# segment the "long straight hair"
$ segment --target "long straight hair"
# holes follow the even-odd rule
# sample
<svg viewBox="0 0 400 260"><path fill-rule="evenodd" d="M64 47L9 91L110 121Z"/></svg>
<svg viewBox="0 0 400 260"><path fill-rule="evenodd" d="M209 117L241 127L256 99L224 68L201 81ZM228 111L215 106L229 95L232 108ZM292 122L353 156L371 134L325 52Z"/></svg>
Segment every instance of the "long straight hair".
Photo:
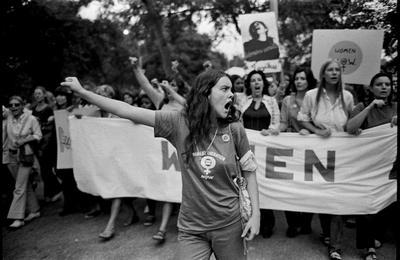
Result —
<svg viewBox="0 0 400 260"><path fill-rule="evenodd" d="M193 86L188 94L185 110L186 119L189 130L189 134L185 141L186 156L187 162L195 149L196 144L200 143L201 141L210 139L210 133L212 125L212 119L215 115L208 98L211 93L211 90L221 78L225 77L230 78L227 74L221 71L211 69L201 73L196 78ZM239 119L235 117L230 117L224 121L228 123ZM236 109L231 105L232 110ZM231 112L235 115L234 111Z"/></svg>
<svg viewBox="0 0 400 260"><path fill-rule="evenodd" d="M335 91L337 95L337 97L339 97L342 104L342 106L346 113L350 112L348 108L345 105L343 94L342 70L340 63L336 60L328 60L322 65L320 70L319 77L320 81L318 85L318 89L316 99L316 103L317 107L316 108L318 112L318 105L322 95L323 89L326 89L326 80L324 76L324 74L327 68L330 64L335 63L339 65L340 70L340 74L338 83L336 85Z"/></svg>

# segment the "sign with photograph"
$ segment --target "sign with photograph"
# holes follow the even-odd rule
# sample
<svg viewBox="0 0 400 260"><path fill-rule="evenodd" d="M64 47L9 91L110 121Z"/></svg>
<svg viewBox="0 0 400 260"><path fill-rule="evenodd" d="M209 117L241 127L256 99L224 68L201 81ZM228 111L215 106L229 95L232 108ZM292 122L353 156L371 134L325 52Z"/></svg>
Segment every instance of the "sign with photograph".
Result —
<svg viewBox="0 0 400 260"><path fill-rule="evenodd" d="M255 69L264 71L266 73L281 72L281 65L279 59L280 55L278 33L276 20L274 12L268 12L264 13L239 15L239 24L241 31L245 57L245 61L248 72Z"/></svg>

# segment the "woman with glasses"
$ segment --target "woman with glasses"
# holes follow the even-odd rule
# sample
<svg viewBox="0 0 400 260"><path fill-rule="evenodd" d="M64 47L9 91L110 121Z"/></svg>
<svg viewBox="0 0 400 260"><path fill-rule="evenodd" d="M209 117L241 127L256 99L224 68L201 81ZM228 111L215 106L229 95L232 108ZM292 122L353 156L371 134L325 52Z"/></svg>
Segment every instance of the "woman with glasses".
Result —
<svg viewBox="0 0 400 260"><path fill-rule="evenodd" d="M39 123L33 115L28 110L24 110L24 104L22 98L18 96L12 96L9 100L9 108L10 112L8 115L5 129L6 133L6 148L9 152L7 165L11 173L15 180L15 188L13 194L13 199L8 214L7 218L14 221L10 226L12 228L18 228L24 225L25 221L29 221L40 216L40 208L35 194L29 179L34 163L37 159L33 152L32 148L29 144L33 142L38 142L42 137ZM29 213L26 218L25 213Z"/></svg>

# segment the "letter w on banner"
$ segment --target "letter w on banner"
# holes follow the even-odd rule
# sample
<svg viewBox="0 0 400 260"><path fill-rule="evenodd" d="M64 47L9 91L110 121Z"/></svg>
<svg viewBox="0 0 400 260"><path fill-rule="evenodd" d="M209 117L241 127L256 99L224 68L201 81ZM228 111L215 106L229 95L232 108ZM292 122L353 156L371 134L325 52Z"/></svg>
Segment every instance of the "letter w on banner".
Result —
<svg viewBox="0 0 400 260"><path fill-rule="evenodd" d="M396 200L397 189L397 180L390 177L397 152L397 129L384 125L363 131L361 135L356 137L345 134L336 134L326 139L314 135L301 136L296 133L282 133L278 136L261 136L258 131L246 130L258 163L257 176L259 187L261 208L296 211L338 214L368 214L377 212ZM153 129L142 125L136 125L125 119L87 118L78 119L69 117L73 149L72 156L75 176L79 188L83 191L107 198L120 197L140 197L173 202L180 202L182 185L176 151L165 139L154 138Z"/></svg>

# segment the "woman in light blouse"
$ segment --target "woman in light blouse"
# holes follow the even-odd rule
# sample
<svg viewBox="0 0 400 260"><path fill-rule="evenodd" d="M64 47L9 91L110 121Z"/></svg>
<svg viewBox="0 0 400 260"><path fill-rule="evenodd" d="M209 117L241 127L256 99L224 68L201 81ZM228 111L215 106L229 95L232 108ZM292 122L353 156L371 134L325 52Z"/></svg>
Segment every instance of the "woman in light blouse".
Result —
<svg viewBox="0 0 400 260"><path fill-rule="evenodd" d="M341 66L339 62L335 60L329 60L322 65L319 76L320 81L318 88L307 91L304 98L300 111L297 118L303 125L306 129L313 133L322 137L327 138L331 136L332 132L344 132L349 115L353 108L354 102L352 94L343 88L342 79ZM322 241L330 247L328 251L330 259L341 259L341 243L343 231L343 223L342 216L338 215L320 214L320 219L322 230Z"/></svg>
<svg viewBox="0 0 400 260"><path fill-rule="evenodd" d="M311 89L315 88L317 82L313 75L312 71L307 67L298 67L294 72L291 80L289 86L291 89L292 94L285 97L282 102L280 128L280 132L292 132L309 133L308 130L304 129L301 124L297 119L298 114L306 92ZM300 234L309 234L312 232L311 227L311 223L313 214L311 213L289 211L285 211L285 214L288 226L286 233L286 237L294 237Z"/></svg>
<svg viewBox="0 0 400 260"><path fill-rule="evenodd" d="M29 177L34 163L22 163L19 158L20 148L24 148L27 154L32 154L33 152L32 148L25 148L24 145L34 141L38 141L42 138L42 134L39 123L29 110L24 110L24 103L21 97L17 96L12 96L9 100L9 107L10 113L7 118L6 129L6 142L9 153L7 165L11 173L15 180L15 188L13 194L13 198L7 218L15 221L9 226L12 228L17 228L22 227L25 223L25 221L29 221L40 216L40 208L31 184L29 181ZM27 211L29 213L27 217L24 216Z"/></svg>

